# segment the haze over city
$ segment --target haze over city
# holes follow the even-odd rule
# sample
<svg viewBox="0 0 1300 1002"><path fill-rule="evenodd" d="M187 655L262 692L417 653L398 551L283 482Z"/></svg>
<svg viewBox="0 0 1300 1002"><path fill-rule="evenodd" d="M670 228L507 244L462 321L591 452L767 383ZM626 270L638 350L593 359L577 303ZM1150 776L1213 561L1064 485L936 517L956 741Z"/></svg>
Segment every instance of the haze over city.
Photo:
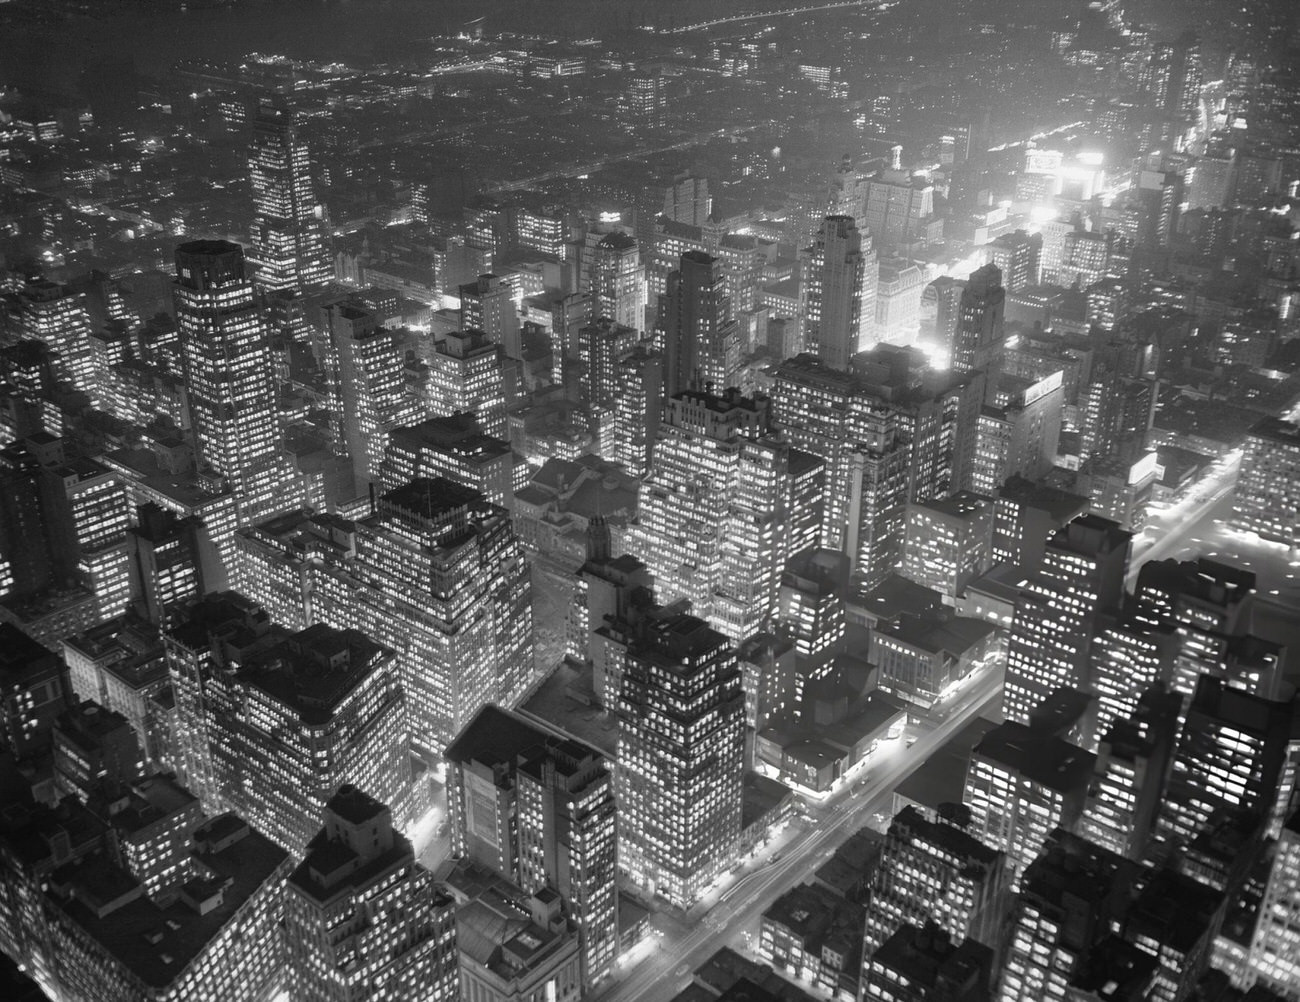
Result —
<svg viewBox="0 0 1300 1002"><path fill-rule="evenodd" d="M1300 6L1290 0L700 0L0 0L0 996L86 1002L1300 1002Z"/></svg>

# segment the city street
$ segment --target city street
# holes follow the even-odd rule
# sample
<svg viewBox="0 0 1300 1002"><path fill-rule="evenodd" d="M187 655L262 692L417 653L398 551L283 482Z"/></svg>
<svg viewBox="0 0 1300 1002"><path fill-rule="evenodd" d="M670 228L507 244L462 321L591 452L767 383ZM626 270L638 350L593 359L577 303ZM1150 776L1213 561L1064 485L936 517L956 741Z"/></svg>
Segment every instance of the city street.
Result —
<svg viewBox="0 0 1300 1002"><path fill-rule="evenodd" d="M590 997L593 1002L668 1002L689 983L693 969L752 925L781 894L808 879L849 835L868 824L873 814L888 809L893 789L980 712L996 705L1001 692L1001 667L980 673L953 695L940 723L907 729L917 739L909 748L903 739L881 754L864 781L844 788L825 802L808 809L814 820L799 822L789 840L766 849L745 873L706 896L703 909L683 918L660 912L651 919L660 936L657 948Z"/></svg>

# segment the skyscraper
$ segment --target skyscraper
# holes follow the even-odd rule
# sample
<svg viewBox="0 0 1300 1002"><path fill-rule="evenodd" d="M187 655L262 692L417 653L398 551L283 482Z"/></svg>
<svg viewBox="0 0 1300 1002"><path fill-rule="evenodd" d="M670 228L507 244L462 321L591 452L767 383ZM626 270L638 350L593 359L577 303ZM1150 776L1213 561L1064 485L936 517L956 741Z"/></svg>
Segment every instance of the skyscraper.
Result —
<svg viewBox="0 0 1300 1002"><path fill-rule="evenodd" d="M731 860L741 827L745 705L738 660L724 637L695 616L675 615L650 621L628 647L619 707L617 792L620 838L620 867L635 884L679 907L689 907Z"/></svg>
<svg viewBox="0 0 1300 1002"><path fill-rule="evenodd" d="M668 399L687 389L703 389L711 383L717 393L731 386L740 364L739 329L733 317L721 266L717 259L701 251L691 251L681 255L677 269L668 274L666 291L660 301L658 324L663 338L664 366L664 398Z"/></svg>
<svg viewBox="0 0 1300 1002"><path fill-rule="evenodd" d="M648 471L653 460L663 403L664 360L662 355L642 345L635 348L617 362L614 373L615 418L611 444L607 450L603 442L601 451L605 458L621 463L630 475L641 477Z"/></svg>
<svg viewBox="0 0 1300 1002"><path fill-rule="evenodd" d="M416 417L415 408L406 407L404 379L405 353L391 333L380 325L379 316L357 300L345 298L326 302L321 308L321 319L327 346L327 364L331 385L331 413L336 449L342 449L351 460L353 475L353 496L364 494L370 482L378 481L389 432L407 417Z"/></svg>
<svg viewBox="0 0 1300 1002"><path fill-rule="evenodd" d="M523 355L519 317L512 287L495 274L479 275L475 282L460 285L461 331L480 330L486 333L489 340L500 346L507 359L521 360Z"/></svg>
<svg viewBox="0 0 1300 1002"><path fill-rule="evenodd" d="M416 861L410 842L394 829L391 809L352 785L341 786L324 807L323 827L307 845L304 859L286 880L284 934L288 971L288 997L293 1002L366 1002L376 999L392 1002L457 1002L459 993L454 900L434 882L433 874Z"/></svg>
<svg viewBox="0 0 1300 1002"><path fill-rule="evenodd" d="M646 285L637 243L631 236L620 231L613 231L597 242L592 270L591 320L607 319L617 324L638 331L645 329Z"/></svg>
<svg viewBox="0 0 1300 1002"><path fill-rule="evenodd" d="M1291 703L1266 699L1226 685L1223 680L1202 674L1188 709L1158 823L1158 837L1167 844L1186 844L1196 836L1216 809L1228 807L1252 811L1268 818L1278 809L1277 799L1288 748L1294 710Z"/></svg>
<svg viewBox="0 0 1300 1002"><path fill-rule="evenodd" d="M507 438L505 377L502 361L502 349L480 329L448 333L435 343L426 361L430 370L426 406L433 415L440 416L468 412L474 413L485 433L503 439ZM575 335L575 357L577 339Z"/></svg>
<svg viewBox="0 0 1300 1002"><path fill-rule="evenodd" d="M1262 538L1285 543L1290 546L1300 545L1300 521L1295 517L1300 508L1300 424L1269 416L1256 423L1247 434L1233 505L1231 523L1234 527L1259 534Z"/></svg>
<svg viewBox="0 0 1300 1002"><path fill-rule="evenodd" d="M1250 952L1251 966L1258 974L1263 984L1279 992L1293 991L1300 982L1300 810L1288 818L1278 841Z"/></svg>
<svg viewBox="0 0 1300 1002"><path fill-rule="evenodd" d="M296 504L290 469L280 451L275 370L269 339L245 273L243 252L238 245L224 241L195 241L177 247L174 294L182 344L184 373L198 465L226 479L236 496L240 517L247 522Z"/></svg>
<svg viewBox="0 0 1300 1002"><path fill-rule="evenodd" d="M548 888L561 897L566 916L576 924L582 959L583 983L588 988L608 975L619 952L616 819L611 764L595 748L546 730L521 717L494 706L484 707L446 750L452 853L498 873L532 896Z"/></svg>
<svg viewBox="0 0 1300 1002"><path fill-rule="evenodd" d="M198 700L178 702L178 726L204 747L208 777L188 776L187 783L209 810L233 810L252 821L292 852L300 854L314 834L321 811L340 786L348 782L395 805L402 824L407 822L411 805L410 732L406 702L393 652L355 630L340 630L319 623L291 635L277 628L268 630L259 644L238 653L216 641L206 662L191 668L178 658L172 659L173 684L197 693ZM239 596L228 593L210 598L172 631L172 644L187 646L186 638L239 630ZM206 617L220 616L223 603L230 618L213 625Z"/></svg>
<svg viewBox="0 0 1300 1002"><path fill-rule="evenodd" d="M659 600L665 604L687 597L696 613L736 643L758 630L774 611L780 574L789 555L816 542L821 506L817 459L790 447L773 434L766 397L745 397L734 389L720 395L701 391L684 391L668 401L650 473L643 481L635 539L655 578Z"/></svg>
<svg viewBox="0 0 1300 1002"><path fill-rule="evenodd" d="M928 821L911 805L895 815L886 837L867 910L865 961L869 964L872 954L901 924L933 921L958 944L969 936L989 947L998 943L1006 890L1005 856L964 831L958 824L942 820Z"/></svg>
<svg viewBox="0 0 1300 1002"><path fill-rule="evenodd" d="M20 327L24 336L42 343L50 350L53 372L57 379L78 390L85 392L102 405L106 388L98 377L92 351L91 326L82 295L48 280L27 283L22 291L19 306Z"/></svg>
<svg viewBox="0 0 1300 1002"><path fill-rule="evenodd" d="M950 368L961 373L983 372L987 387L995 387L1005 340L1004 317L1006 290L1002 287L1002 272L994 265L988 263L972 273L961 295Z"/></svg>
<svg viewBox="0 0 1300 1002"><path fill-rule="evenodd" d="M345 622L359 622L369 635L397 651L409 710L414 744L433 760L485 703L513 705L533 677L533 632L530 576L507 511L486 501L481 493L445 479L418 479L379 498L376 513L358 524L353 573L358 584L347 605L329 614Z"/></svg>
<svg viewBox="0 0 1300 1002"><path fill-rule="evenodd" d="M1097 757L1083 814L1078 823L1077 833L1095 844L1132 860L1144 860L1154 830L1172 760L1178 727L1179 696L1158 687L1145 691L1131 716L1111 720L1100 734Z"/></svg>
<svg viewBox="0 0 1300 1002"><path fill-rule="evenodd" d="M1131 880L1137 875L1137 868L1122 857L1058 828L1052 833L1043 851L1024 874L1021 891L1011 906L1009 938L998 998L1003 1002L1064 1002L1077 998L1068 985L1098 944L1105 940L1125 912Z"/></svg>
<svg viewBox="0 0 1300 1002"><path fill-rule="evenodd" d="M694 176L688 172L674 177L671 185L666 187L662 214L672 221L694 226L702 226L707 222L712 210L712 202L707 178Z"/></svg>
<svg viewBox="0 0 1300 1002"><path fill-rule="evenodd" d="M939 925L926 921L922 927L908 923L899 926L872 956L864 974L861 997L864 1002L952 1002L986 999L995 957L989 948L971 939L957 944Z"/></svg>
<svg viewBox="0 0 1300 1002"><path fill-rule="evenodd" d="M800 312L804 326L804 345L828 366L844 371L855 354L871 346L862 330L874 328L875 315L874 286L876 279L874 253L870 254L871 287L873 294L868 302L866 297L868 261L863 249L863 237L851 216L827 216L812 246L800 253Z"/></svg>
<svg viewBox="0 0 1300 1002"><path fill-rule="evenodd" d="M1040 261L1043 240L1041 234L1030 235L1021 229L1013 233L1004 233L985 247L986 263L999 269L1006 291L1013 293L1037 284L1040 276Z"/></svg>
<svg viewBox="0 0 1300 1002"><path fill-rule="evenodd" d="M1008 640L1004 708L1008 720L1025 722L1037 705L1058 687L1087 688L1090 684L1090 651L1101 613L1118 608L1124 592L1124 575L1131 538L1112 521L1084 514L1056 532L1050 540L1040 569L1032 576L1019 596Z"/></svg>
<svg viewBox="0 0 1300 1002"><path fill-rule="evenodd" d="M971 752L962 800L971 810L970 834L990 847L1006 853L1013 887L1018 887L1027 867L1036 859L1056 827L1071 829L1082 814L1096 756L1053 734L1009 721L987 732Z"/></svg>
<svg viewBox="0 0 1300 1002"><path fill-rule="evenodd" d="M285 106L263 103L259 109L254 127L250 158L250 174L254 204L254 221L251 232L252 251L250 257L257 286L264 290L308 289L328 283L334 275L327 248L324 209L315 196L311 175L309 151L298 130L294 112Z"/></svg>

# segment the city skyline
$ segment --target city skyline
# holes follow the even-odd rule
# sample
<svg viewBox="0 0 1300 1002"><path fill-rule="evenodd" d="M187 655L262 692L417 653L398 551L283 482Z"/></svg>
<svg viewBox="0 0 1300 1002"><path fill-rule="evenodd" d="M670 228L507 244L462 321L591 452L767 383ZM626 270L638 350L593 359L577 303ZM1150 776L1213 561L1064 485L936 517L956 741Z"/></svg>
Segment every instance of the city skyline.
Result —
<svg viewBox="0 0 1300 1002"><path fill-rule="evenodd" d="M81 1002L1300 1002L1300 6L1223 0L786 0L768 10L709 0L321 4L304 0L9 0L0 13L0 995Z"/></svg>

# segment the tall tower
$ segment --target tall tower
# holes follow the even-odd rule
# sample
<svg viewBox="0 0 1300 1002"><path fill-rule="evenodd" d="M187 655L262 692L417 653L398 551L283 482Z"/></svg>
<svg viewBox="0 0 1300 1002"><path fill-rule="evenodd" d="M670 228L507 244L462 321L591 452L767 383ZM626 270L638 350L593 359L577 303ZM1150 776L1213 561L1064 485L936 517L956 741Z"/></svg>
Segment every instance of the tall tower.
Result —
<svg viewBox="0 0 1300 1002"><path fill-rule="evenodd" d="M862 236L851 216L827 216L814 243L801 254L800 310L804 324L804 341L809 351L815 352L824 363L836 369L847 370L851 359L866 347L861 336L861 329L867 305L864 301L865 262ZM875 306L873 295L870 309L873 319Z"/></svg>
<svg viewBox="0 0 1300 1002"><path fill-rule="evenodd" d="M681 255L678 268L668 275L666 292L661 299L659 310L665 358L663 395L668 399L688 389L701 389L711 381L719 392L733 380L740 363L739 334L725 290L725 279L719 260L702 251L689 251Z"/></svg>
<svg viewBox="0 0 1300 1002"><path fill-rule="evenodd" d="M637 244L632 237L620 231L614 231L602 238L596 246L592 274L591 318L595 321L606 318L617 324L639 331L645 329L646 284Z"/></svg>
<svg viewBox="0 0 1300 1002"><path fill-rule="evenodd" d="M260 107L255 124L250 154L250 177L254 202L254 220L251 231L255 280L260 290L302 289L326 284L334 274L327 249L324 208L316 199L311 178L308 148L299 135L292 109L265 103Z"/></svg>
<svg viewBox="0 0 1300 1002"><path fill-rule="evenodd" d="M284 926L291 1001L304 1002L326 999L342 1002L381 998L395 1002L451 1002L459 997L454 900L436 885L432 874L416 861L410 842L394 829L390 808L353 786L344 784L325 806L323 827L307 846L305 857L287 881L284 899Z"/></svg>
<svg viewBox="0 0 1300 1002"><path fill-rule="evenodd" d="M584 984L589 987L609 973L618 953L616 812L610 763L596 748L543 729L522 717L493 706L484 707L446 750L447 784L453 853L495 871L532 896L548 888L560 895L567 914L578 928Z"/></svg>
<svg viewBox="0 0 1300 1002"><path fill-rule="evenodd" d="M999 366L1005 338L1004 331L1005 290L1002 285L1002 273L996 265L986 264L972 273L961 295L950 368L959 373L984 372L989 386L996 386L996 370Z"/></svg>
<svg viewBox="0 0 1300 1002"><path fill-rule="evenodd" d="M695 616L670 614L651 620L629 646L618 710L619 723L617 788L621 865L635 883L681 907L689 907L730 862L740 830L742 813L745 704L738 660L725 638Z"/></svg>
<svg viewBox="0 0 1300 1002"><path fill-rule="evenodd" d="M1041 566L1025 586L1018 599L1008 639L1004 710L1008 720L1026 724L1030 713L1057 687L1088 688L1091 683L1091 647L1102 613L1118 609L1124 595L1124 574L1132 536L1112 521L1090 514L1081 516L1056 532L1050 540Z"/></svg>
<svg viewBox="0 0 1300 1002"><path fill-rule="evenodd" d="M236 244L225 241L195 241L177 247L174 295L182 345L183 369L198 465L227 479L236 497L240 517L247 522L298 503L289 488L292 474L278 447L279 435L274 361L267 333L247 278L243 250Z"/></svg>
<svg viewBox="0 0 1300 1002"><path fill-rule="evenodd" d="M331 407L336 443L345 448L352 463L355 493L364 493L367 484L378 480L390 431L401 423L402 418L416 415L403 413L405 355L400 345L380 323L378 315L358 301L344 298L325 303L321 308L321 322L328 339L329 368L335 396Z"/></svg>

